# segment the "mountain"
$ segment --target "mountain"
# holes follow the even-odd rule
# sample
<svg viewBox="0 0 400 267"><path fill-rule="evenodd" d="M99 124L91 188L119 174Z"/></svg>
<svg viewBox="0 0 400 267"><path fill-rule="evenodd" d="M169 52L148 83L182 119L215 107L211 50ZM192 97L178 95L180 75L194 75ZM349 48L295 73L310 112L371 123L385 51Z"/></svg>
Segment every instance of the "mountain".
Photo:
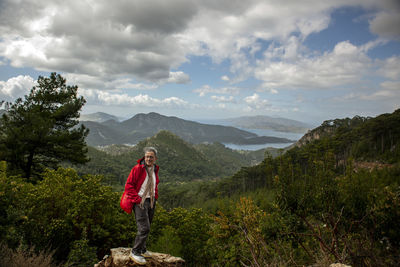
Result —
<svg viewBox="0 0 400 267"><path fill-rule="evenodd" d="M100 123L96 122L80 122L90 129L89 135L87 139L88 144L94 146L116 144L134 144L144 139L152 136L162 130L170 131L186 141L194 144L205 143L215 143L213 142L240 144L290 143L294 142L285 138L259 136L253 133L229 126L213 125L200 123L186 120L175 117L169 117L152 112L147 114L140 113L127 120L120 122L113 120L108 120Z"/></svg>
<svg viewBox="0 0 400 267"><path fill-rule="evenodd" d="M80 121L87 121L100 122L98 123L104 122L110 120L119 121L119 118L117 117L116 116L101 112L95 112L97 113L85 114L81 114L80 117Z"/></svg>
<svg viewBox="0 0 400 267"><path fill-rule="evenodd" d="M250 129L268 129L276 131L285 132L300 133L304 133L313 127L312 126L302 122L285 118L277 118L266 116L242 116L244 117L232 118L225 120L227 122L232 124L233 126L238 127Z"/></svg>
<svg viewBox="0 0 400 267"><path fill-rule="evenodd" d="M328 120L324 121L321 125L309 131L292 146L301 147L319 140L325 138L331 138L335 136L339 132L343 133L345 132L354 131L357 127L361 126L368 121L373 118L367 117L356 116L351 118Z"/></svg>
<svg viewBox="0 0 400 267"><path fill-rule="evenodd" d="M104 175L111 184L118 184L123 185L131 169L138 159L142 157L143 153L143 148L147 146L153 146L157 148L158 152L158 157L157 164L160 165L160 174L165 182L188 181L201 179L221 177L231 175L237 171L243 166L248 166L256 164L260 162L264 159L264 150L247 152L241 152L229 149L221 144L207 144L193 145L185 141L173 133L166 131L162 131L149 138L144 139L135 146L131 147L118 145L113 145L101 148L101 151L90 146L88 155L91 160L84 165L76 165L73 167L83 174L95 173Z"/></svg>
<svg viewBox="0 0 400 267"><path fill-rule="evenodd" d="M197 187L185 184L175 185L173 190L168 191L169 195L163 197L163 201L172 207L179 205L187 207L200 207L215 206L221 207L220 196L225 196L228 202L232 197L245 194L249 194L256 198L262 203L267 199L268 191L277 186L286 186L286 182L291 182L304 178L306 182L300 182L298 186L306 184L316 185L320 182L325 182L326 177L330 175L334 180L337 175L347 175L351 178L353 170L365 176L365 181L371 181L375 187L377 183L383 183L399 180L400 166L400 109L390 114L383 114L373 118L356 116L352 118L329 120L309 132L295 144L282 150L277 149L273 151L263 151L266 156L260 164L242 168L231 177L221 179L214 181L205 181ZM219 159L218 155L227 155L227 151L219 151L217 146L213 148L208 146L196 145L203 153L207 153L209 159L229 165L230 157ZM369 173L381 169L384 173L386 168L394 172L394 178L387 174L373 176ZM170 204L167 199L175 199ZM311 177L316 180L310 182ZM306 192L302 188L299 192ZM395 189L399 190L397 183ZM362 182L358 181L355 185ZM286 180L282 180L284 176Z"/></svg>
<svg viewBox="0 0 400 267"><path fill-rule="evenodd" d="M82 124L90 130L88 136L86 137L86 141L88 145L95 146L99 146L113 144L123 144L124 136L121 132L112 127L109 127L100 123L91 121L85 121L79 123Z"/></svg>
<svg viewBox="0 0 400 267"><path fill-rule="evenodd" d="M391 113L382 114L374 118L357 116L349 118L330 120L324 121L320 126L304 135L295 145L300 148L306 147L310 144L314 146L326 146L325 143L329 144L331 149L335 152L336 161L345 161L350 157L356 160L363 161L376 161L390 163L400 160L400 108Z"/></svg>

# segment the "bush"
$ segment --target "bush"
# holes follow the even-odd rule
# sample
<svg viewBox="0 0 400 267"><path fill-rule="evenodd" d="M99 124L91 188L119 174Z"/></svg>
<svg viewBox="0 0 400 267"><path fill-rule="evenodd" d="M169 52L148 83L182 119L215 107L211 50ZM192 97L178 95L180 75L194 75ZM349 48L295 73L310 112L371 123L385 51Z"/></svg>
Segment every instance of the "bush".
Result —
<svg viewBox="0 0 400 267"><path fill-rule="evenodd" d="M56 265L53 261L53 252L46 251L42 251L38 253L35 253L35 249L33 247L28 249L24 249L20 246L14 250L10 248L7 245L3 244L0 247L0 267L22 267L20 266L29 267L61 267L61 265Z"/></svg>

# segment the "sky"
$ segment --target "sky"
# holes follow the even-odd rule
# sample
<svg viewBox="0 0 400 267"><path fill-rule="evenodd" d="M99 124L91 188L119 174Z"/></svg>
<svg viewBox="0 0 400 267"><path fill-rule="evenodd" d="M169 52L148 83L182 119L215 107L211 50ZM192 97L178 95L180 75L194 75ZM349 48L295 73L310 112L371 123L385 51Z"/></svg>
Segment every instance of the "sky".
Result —
<svg viewBox="0 0 400 267"><path fill-rule="evenodd" d="M383 113L390 113L400 107L400 0L202 0L67 0L0 0L0 100L11 102L29 93L39 75L47 76L54 71L67 79L67 84L79 86L79 93L87 102L81 113L86 114L102 111L122 118L129 118L138 113L157 112L164 115L190 119L220 119L244 116L263 115L293 119L317 125L328 119L362 116L376 116Z"/></svg>

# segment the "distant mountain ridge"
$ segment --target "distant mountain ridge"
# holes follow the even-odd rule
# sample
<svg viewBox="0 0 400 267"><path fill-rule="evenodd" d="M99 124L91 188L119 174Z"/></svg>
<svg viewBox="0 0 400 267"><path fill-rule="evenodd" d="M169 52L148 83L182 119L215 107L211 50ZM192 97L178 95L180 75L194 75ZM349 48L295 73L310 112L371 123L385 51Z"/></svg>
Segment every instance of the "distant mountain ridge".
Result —
<svg viewBox="0 0 400 267"><path fill-rule="evenodd" d="M230 126L226 126L205 124L173 117L166 116L153 112L146 114L140 113L127 120L120 122L113 120L109 120L101 122L87 121L81 121L81 123L91 130L86 140L89 145L98 146L116 144L134 144L144 139L152 136L162 130L170 131L186 141L194 144L205 143L215 143L213 142L240 144L255 144L278 143L293 143L293 141L285 138L262 136Z"/></svg>
<svg viewBox="0 0 400 267"><path fill-rule="evenodd" d="M110 120L120 121L121 120L117 117L113 115L108 114L103 112L95 112L97 113L85 114L81 114L80 117L80 121L87 121L102 122Z"/></svg>
<svg viewBox="0 0 400 267"><path fill-rule="evenodd" d="M227 119L224 121L231 123L233 126L238 127L250 129L270 129L276 131L284 132L301 133L306 133L312 126L302 122L285 118L276 118L268 116L263 116L260 115L256 116L246 116L234 118Z"/></svg>
<svg viewBox="0 0 400 267"><path fill-rule="evenodd" d="M132 167L143 155L143 148L147 146L153 146L157 148L159 157L157 163L160 167L160 176L163 177L163 183L169 182L184 181L222 177L234 174L237 171L244 166L250 166L261 162L264 158L264 149L257 151L242 152L232 150L218 143L194 145L187 142L170 132L162 130L155 135L139 142L136 146L130 147L122 145L113 145L102 147L99 150L90 146L88 155L91 160L84 165L73 165L81 174L96 173L104 175L110 178L114 182L123 185Z"/></svg>

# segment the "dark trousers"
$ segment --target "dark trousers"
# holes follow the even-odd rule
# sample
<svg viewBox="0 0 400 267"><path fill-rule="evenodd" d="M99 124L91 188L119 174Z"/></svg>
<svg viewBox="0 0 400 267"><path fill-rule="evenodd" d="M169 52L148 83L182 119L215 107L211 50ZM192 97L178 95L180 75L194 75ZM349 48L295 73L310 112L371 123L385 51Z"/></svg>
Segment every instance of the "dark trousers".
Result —
<svg viewBox="0 0 400 267"><path fill-rule="evenodd" d="M134 207L135 218L137 227L137 233L132 251L134 254L139 255L146 251L146 241L150 231L151 222L152 222L155 210L155 202L153 208L150 207L150 200L151 199L147 198L144 203L144 207L142 210L139 205L140 204L135 204Z"/></svg>

